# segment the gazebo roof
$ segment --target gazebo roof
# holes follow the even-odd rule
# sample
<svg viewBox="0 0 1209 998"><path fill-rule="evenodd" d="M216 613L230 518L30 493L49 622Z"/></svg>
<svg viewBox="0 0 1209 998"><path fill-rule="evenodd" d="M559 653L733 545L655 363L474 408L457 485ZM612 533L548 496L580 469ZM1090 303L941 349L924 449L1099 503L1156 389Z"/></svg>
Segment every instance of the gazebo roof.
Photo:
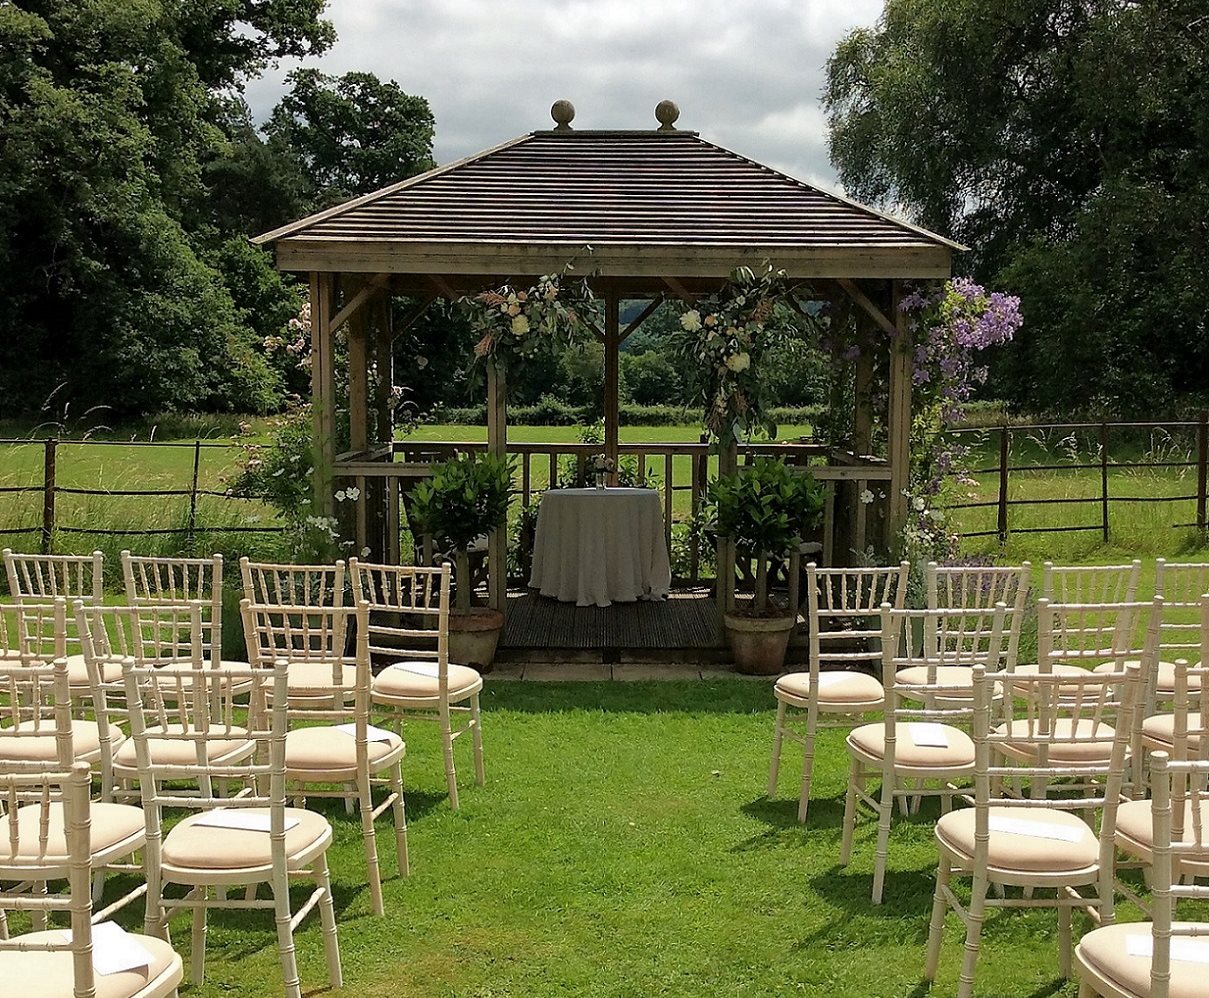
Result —
<svg viewBox="0 0 1209 998"><path fill-rule="evenodd" d="M951 251L963 248L948 239L795 179L682 130L598 131L561 129L532 132L481 153L390 186L259 236L255 242L275 246L280 269L409 274L536 274L556 270L591 245L590 268L607 277L722 277L738 263L772 262L796 277L944 277L951 272Z"/></svg>

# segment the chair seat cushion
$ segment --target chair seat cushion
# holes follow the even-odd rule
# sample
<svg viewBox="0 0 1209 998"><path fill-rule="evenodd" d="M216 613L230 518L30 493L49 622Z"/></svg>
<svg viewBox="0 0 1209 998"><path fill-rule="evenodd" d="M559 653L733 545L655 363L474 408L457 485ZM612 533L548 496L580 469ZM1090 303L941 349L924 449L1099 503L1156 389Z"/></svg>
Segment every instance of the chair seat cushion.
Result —
<svg viewBox="0 0 1209 998"><path fill-rule="evenodd" d="M1142 723L1143 742L1150 748L1171 748L1174 744L1175 715L1171 714L1159 714L1145 718ZM1195 749L1199 746L1199 734L1196 714L1192 711L1188 718L1188 746Z"/></svg>
<svg viewBox="0 0 1209 998"><path fill-rule="evenodd" d="M168 724L166 728L158 726L148 729L149 738L148 746L152 762L161 765L195 765L198 761L195 743L190 741L159 738L153 736L158 732L179 733L183 730L181 724ZM246 729L234 726L221 732L222 738L215 731L203 742L205 755L211 764L226 762L254 749L255 743L248 739ZM128 769L137 769L136 742L131 738L123 743L115 755L114 761L117 766Z"/></svg>
<svg viewBox="0 0 1209 998"><path fill-rule="evenodd" d="M268 867L272 861L270 833L264 831L221 828L196 823L203 815L195 813L184 818L168 832L163 841L162 856L165 864L186 869L219 870L234 870ZM306 854L330 840L331 828L324 816L305 809L285 808L286 820L295 819L299 822L285 832L285 847L288 859ZM241 811L269 816L270 808L245 808Z"/></svg>
<svg viewBox="0 0 1209 998"><path fill-rule="evenodd" d="M969 735L957 728L946 725L938 725L946 733L948 747L916 745L912 737L913 723L898 723L896 727L895 761L898 766L917 769L961 769L972 768L974 763L974 745ZM878 759L883 758L885 751L885 726L879 722L856 727L849 735L847 740L850 746L867 756Z"/></svg>
<svg viewBox="0 0 1209 998"><path fill-rule="evenodd" d="M316 726L290 730L286 737L286 769L289 774L312 772L325 773L346 770L353 771L356 767L356 742L353 736L333 726ZM371 771L402 748L404 742L395 732L389 732L389 741L367 740L367 752Z"/></svg>
<svg viewBox="0 0 1209 998"><path fill-rule="evenodd" d="M1153 820L1150 800L1126 801L1118 807L1116 831L1120 843L1127 849L1131 842L1140 846L1145 854L1149 852L1153 842ZM1209 861L1209 801L1201 800L1200 807L1203 835L1201 861ZM1182 837L1185 843L1196 844L1193 823L1193 807L1191 801L1186 801ZM1181 859L1191 859L1196 858L1191 854L1182 854Z"/></svg>
<svg viewBox="0 0 1209 998"><path fill-rule="evenodd" d="M155 663L161 670L172 673L193 671L194 665L191 659L174 659ZM204 668L216 668L220 670L247 670L252 667L247 662L233 661L221 661L214 667L212 660L204 660L202 664ZM249 689L251 684L250 680L239 679L233 682L232 686L237 690ZM184 678L183 684L187 689L191 680ZM166 695L169 690L165 689L161 691Z"/></svg>
<svg viewBox="0 0 1209 998"><path fill-rule="evenodd" d="M880 707L884 701L884 690L882 684L872 677L862 672L840 671L820 672L818 679L818 698L820 704L849 705L869 705ZM798 699L809 700L812 696L809 671L783 675L775 684L776 691Z"/></svg>
<svg viewBox="0 0 1209 998"><path fill-rule="evenodd" d="M378 696L408 699L436 699L439 695L438 665L434 662L417 660L397 662L382 670L373 680L373 693ZM448 666L448 692L451 699L464 698L482 688L482 677L475 669L451 663Z"/></svg>
<svg viewBox="0 0 1209 998"><path fill-rule="evenodd" d="M1150 923L1117 923L1095 929L1083 936L1076 949L1078 962L1112 984L1123 993L1137 995L1151 995L1151 960L1149 955L1139 956L1130 955L1130 936L1151 937ZM1206 962L1172 959L1170 963L1171 975L1169 990L1169 998L1202 998L1207 992L1206 982L1207 968ZM1176 935L1172 940L1175 946L1187 945L1192 940L1181 941ZM1199 947L1209 946L1209 941L1202 939L1193 944ZM1175 923L1172 928L1187 927L1189 923Z"/></svg>
<svg viewBox="0 0 1209 998"><path fill-rule="evenodd" d="M290 662L287 671L287 688L290 695L317 696L329 693L337 686L333 674L332 662ZM351 694L356 684L356 666L352 664L340 665L341 680L339 685Z"/></svg>
<svg viewBox="0 0 1209 998"><path fill-rule="evenodd" d="M24 731L38 730L33 721L23 721L14 728L0 728L0 761L55 761L58 757L57 742L53 723L41 722L40 728L49 733L28 737L18 737L10 734L13 730ZM73 720L71 724L73 756L76 761L91 761L99 756L101 740L99 724L91 720ZM115 725L109 724L108 729L111 750L122 743L125 737L122 731Z"/></svg>
<svg viewBox="0 0 1209 998"><path fill-rule="evenodd" d="M36 804L28 804L18 808L18 841L15 854L6 830L0 837L0 868L8 863L43 860L49 865L67 863L67 852L62 805L50 807L46 843L44 848L39 841L42 807ZM108 851L125 842L132 842L132 850L140 844L145 831L145 819L142 809L137 806L113 803L93 802L90 809L90 851L94 856Z"/></svg>
<svg viewBox="0 0 1209 998"><path fill-rule="evenodd" d="M1155 680L1157 692L1170 694L1174 692L1175 672L1175 666L1172 662L1159 661ZM1094 671L1098 673L1121 671L1115 662L1108 662L1096 667ZM1201 686L1201 678L1196 675L1190 675L1188 679L1188 690L1199 690ZM1140 660L1127 660L1121 665L1141 665Z"/></svg>
<svg viewBox="0 0 1209 998"><path fill-rule="evenodd" d="M1098 864L1099 843L1095 832L1076 815L1058 810L992 806L987 810L990 827L988 843L988 865L992 868L1011 871L1053 873L1068 871L1084 871ZM940 816L935 829L936 839L953 851L972 860L975 850L976 809L967 807ZM997 821L1023 823L1022 831L1003 831L994 827ZM1076 842L1058 838L1058 834L1078 835ZM1042 829L1053 830L1053 836L1042 833ZM1036 833L1030 833L1030 826L1036 826Z"/></svg>
<svg viewBox="0 0 1209 998"><path fill-rule="evenodd" d="M1060 718L1055 721L1053 733L1055 739L1073 738L1073 741L1054 741L1048 744L1047 752L1050 762L1078 765L1106 764L1110 758L1113 746L1110 740L1115 736L1115 731L1110 725L1087 718L1080 718L1075 725L1070 718ZM1038 746L1034 743L1009 743L997 746L1006 754L1016 758L1026 759L1037 758ZM1021 719L1012 722L1007 732L1009 737L1029 738L1029 720ZM1004 734L1005 728L1001 725L994 730L997 735ZM1032 737L1037 737L1035 723Z"/></svg>
<svg viewBox="0 0 1209 998"><path fill-rule="evenodd" d="M86 688L90 686L90 682L86 660L83 654L68 655L66 659L69 686L76 688ZM101 665L100 682L120 682L122 678L122 665L120 661L110 659L104 661ZM124 660L133 663L133 659L128 658Z"/></svg>
<svg viewBox="0 0 1209 998"><path fill-rule="evenodd" d="M36 995L48 998L72 998L74 991L73 957L70 950L52 952L38 951L23 952L7 951L0 953L0 978L3 982L3 993L15 995ZM162 995L170 993L182 980L183 968L181 959L170 944L158 938L131 933L134 939L152 955L150 965L107 975L94 975L96 998L131 998L137 994ZM63 929L24 934L18 938L32 943L41 940L63 941Z"/></svg>
<svg viewBox="0 0 1209 998"><path fill-rule="evenodd" d="M1060 663L1053 663L1047 674L1059 676L1085 676L1089 674L1089 670L1079 666ZM1042 674L1040 666L1036 664L1016 666L1013 672L1022 676L1034 676ZM1060 686L1060 696L1074 696L1088 689L1085 685ZM1037 688L1033 686L1018 685L1015 690L1023 694L1034 692Z"/></svg>

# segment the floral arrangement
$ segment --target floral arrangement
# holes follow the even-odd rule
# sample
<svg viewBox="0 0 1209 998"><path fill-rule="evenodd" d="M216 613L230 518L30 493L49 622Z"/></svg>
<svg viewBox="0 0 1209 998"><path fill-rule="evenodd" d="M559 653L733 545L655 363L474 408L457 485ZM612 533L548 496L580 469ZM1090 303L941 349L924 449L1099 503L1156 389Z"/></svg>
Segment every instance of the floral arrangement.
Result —
<svg viewBox="0 0 1209 998"><path fill-rule="evenodd" d="M1019 297L996 292L990 293L969 278L956 278L935 287L911 291L900 300L900 310L907 316L914 346L912 361L913 415L910 447L912 464L909 489L905 489L909 515L901 537L901 556L921 565L930 560L949 562L957 555L959 536L950 528L943 508L953 490L977 485L964 466L967 449L956 444L946 431L963 415L964 405L977 386L986 382L988 368L978 362L978 355L987 348L1010 342L1023 323Z"/></svg>
<svg viewBox="0 0 1209 998"><path fill-rule="evenodd" d="M680 318L682 333L679 343L679 354L700 372L699 383L706 428L724 444L760 429L775 437L776 425L763 410L758 369L768 346L790 331L795 320L783 301L786 292L785 273L766 263L759 273L746 266L735 269L722 289L685 307Z"/></svg>
<svg viewBox="0 0 1209 998"><path fill-rule="evenodd" d="M608 474L616 471L616 462L605 454L601 453L594 456L591 461L593 472L598 475Z"/></svg>
<svg viewBox="0 0 1209 998"><path fill-rule="evenodd" d="M472 326L480 337L474 348L475 358L481 361L492 360L505 365L545 353L555 354L582 344L592 335L595 299L586 278L570 279L573 263L568 263L561 274L541 276L531 288L521 289L506 285L462 300L468 312Z"/></svg>

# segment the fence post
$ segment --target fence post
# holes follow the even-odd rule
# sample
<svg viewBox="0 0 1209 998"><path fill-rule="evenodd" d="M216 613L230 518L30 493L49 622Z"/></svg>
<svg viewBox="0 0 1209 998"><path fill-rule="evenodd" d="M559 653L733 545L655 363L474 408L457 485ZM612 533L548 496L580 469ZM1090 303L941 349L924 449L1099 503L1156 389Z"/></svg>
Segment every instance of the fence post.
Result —
<svg viewBox="0 0 1209 998"><path fill-rule="evenodd" d="M57 438L47 438L45 442L44 459L44 490L42 537L42 554L52 554L55 523L56 480L56 460Z"/></svg>
<svg viewBox="0 0 1209 998"><path fill-rule="evenodd" d="M1099 430L1101 478L1102 536L1104 542L1108 542L1109 536L1108 468L1108 422L1101 421Z"/></svg>
<svg viewBox="0 0 1209 998"><path fill-rule="evenodd" d="M998 539L1001 547L1006 544L1008 535L1008 497L1009 475L1010 445L1010 430L1006 421L1001 430L1000 442L998 508L997 525Z"/></svg>
<svg viewBox="0 0 1209 998"><path fill-rule="evenodd" d="M1207 484L1209 484L1209 409L1202 409L1199 414L1198 427L1197 490L1197 513L1196 518L1197 528L1202 532L1207 529Z"/></svg>
<svg viewBox="0 0 1209 998"><path fill-rule="evenodd" d="M190 496L187 541L188 549L192 555L195 549L195 537L200 455L200 440L196 438L195 443Z"/></svg>

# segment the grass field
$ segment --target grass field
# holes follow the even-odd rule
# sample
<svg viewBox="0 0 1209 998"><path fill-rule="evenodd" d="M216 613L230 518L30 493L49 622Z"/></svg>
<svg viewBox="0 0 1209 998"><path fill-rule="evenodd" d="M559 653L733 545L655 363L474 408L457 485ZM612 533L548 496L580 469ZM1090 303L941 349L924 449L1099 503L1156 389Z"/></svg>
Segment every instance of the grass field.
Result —
<svg viewBox="0 0 1209 998"><path fill-rule="evenodd" d="M439 747L432 726L409 726L407 771L412 876L399 881L385 822L380 835L387 915L370 915L358 824L337 806L326 810L337 832L331 854L347 993L368 998L474 996L832 995L836 998L900 998L918 994L936 854L931 832L935 812L893 823L885 904L875 907L869 899L874 847L872 822L860 822L852 866L837 866L845 766L841 732L826 732L816 764L816 794L808 829L796 823L797 758L787 751L777 799L763 798L774 711L766 683L740 681L570 684L488 682L484 719L488 785L464 785L461 812L452 813L444 797ZM1043 910L993 913L987 920L976 993L1001 998L1075 995L1075 986L1058 982L1054 914ZM273 925L268 912L212 915L205 986L185 992L203 998L280 994ZM316 993L324 983L321 935L313 917L297 936L304 993ZM956 918L950 918L936 995L953 994L962 945ZM175 921L173 939L188 963L189 919ZM1122 904L1120 917L1135 920L1137 912ZM1076 914L1078 933L1088 922Z"/></svg>

